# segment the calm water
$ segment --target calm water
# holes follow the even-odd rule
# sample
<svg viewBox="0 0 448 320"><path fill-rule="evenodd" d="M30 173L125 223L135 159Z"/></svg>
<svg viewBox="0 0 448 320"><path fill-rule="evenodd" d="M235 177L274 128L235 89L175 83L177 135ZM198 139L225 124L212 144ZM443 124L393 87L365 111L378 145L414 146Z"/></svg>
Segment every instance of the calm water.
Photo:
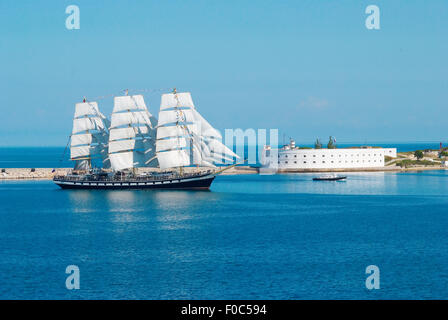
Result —
<svg viewBox="0 0 448 320"><path fill-rule="evenodd" d="M218 176L210 192L164 191L78 191L60 190L50 182L0 182L0 298L55 298L68 299L89 298L98 299L121 298L174 299L367 299L448 298L448 171L429 171L420 173L388 173L350 174L347 182L312 182L312 175L300 174L269 176ZM376 291L365 290L365 267L372 264L379 266L381 273L381 289ZM71 264L79 266L81 273L81 290L65 290L65 267Z"/></svg>

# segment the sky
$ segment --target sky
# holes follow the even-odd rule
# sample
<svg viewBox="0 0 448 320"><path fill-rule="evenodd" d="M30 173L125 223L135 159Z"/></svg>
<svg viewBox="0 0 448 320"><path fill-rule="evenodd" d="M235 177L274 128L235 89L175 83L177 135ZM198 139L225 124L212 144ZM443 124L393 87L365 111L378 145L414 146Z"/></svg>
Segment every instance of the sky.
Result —
<svg viewBox="0 0 448 320"><path fill-rule="evenodd" d="M448 1L378 0L322 0L298 1L234 0L98 1L76 0L64 1L0 0L0 86L3 93L0 105L0 146L65 146L71 129L75 103L80 102L84 96L99 103L100 110L109 117L113 107L112 95L119 95L128 87L133 94L145 88L144 97L151 113L157 115L160 103L160 94L173 87L191 92L197 109L213 125L220 130L228 128L278 129L281 136L294 137L298 143L312 143L318 136L323 140L335 135L338 142L383 142L448 141L447 111L448 99ZM366 7L372 4L380 8L380 30L370 30L365 27ZM80 10L80 30L66 29L66 8L76 4Z"/></svg>

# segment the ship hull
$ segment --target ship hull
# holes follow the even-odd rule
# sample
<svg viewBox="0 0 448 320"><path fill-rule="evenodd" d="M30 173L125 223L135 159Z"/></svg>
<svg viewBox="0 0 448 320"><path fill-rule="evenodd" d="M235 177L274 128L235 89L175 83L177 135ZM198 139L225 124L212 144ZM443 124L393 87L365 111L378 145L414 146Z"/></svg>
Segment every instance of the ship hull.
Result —
<svg viewBox="0 0 448 320"><path fill-rule="evenodd" d="M70 179L59 178L53 180L57 185L63 189L101 189L112 190L135 189L174 189L183 190L187 189L192 190L208 190L215 177L214 175L207 175L205 176L183 178L179 178L168 180L140 181L136 180L120 181L106 181L88 180L78 181Z"/></svg>
<svg viewBox="0 0 448 320"><path fill-rule="evenodd" d="M329 178L323 177L318 177L312 179L315 181L335 181L344 180L348 177L344 176L340 176L342 177L327 177Z"/></svg>

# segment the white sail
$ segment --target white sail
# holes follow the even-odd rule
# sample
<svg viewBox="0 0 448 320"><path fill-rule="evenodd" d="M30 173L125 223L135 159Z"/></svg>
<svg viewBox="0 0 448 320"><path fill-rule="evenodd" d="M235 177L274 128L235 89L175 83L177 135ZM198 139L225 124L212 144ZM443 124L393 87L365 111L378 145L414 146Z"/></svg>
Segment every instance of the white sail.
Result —
<svg viewBox="0 0 448 320"><path fill-rule="evenodd" d="M172 150L183 149L189 147L189 143L185 137L177 137L175 138L159 139L157 142L156 148L156 152L160 152Z"/></svg>
<svg viewBox="0 0 448 320"><path fill-rule="evenodd" d="M108 133L107 129L108 121L104 115L99 111L97 102L84 102L75 104L75 111L70 146L70 155L71 159L76 161L75 165L75 169L86 169L92 158L98 157L102 159L103 163L103 167L107 167L107 149Z"/></svg>
<svg viewBox="0 0 448 320"><path fill-rule="evenodd" d="M75 163L74 170L88 170L90 169L90 165L88 160L75 160Z"/></svg>
<svg viewBox="0 0 448 320"><path fill-rule="evenodd" d="M177 93L163 94L162 96L160 110L164 110L172 108L179 108L194 109L194 105L191 96L192 95L188 92L184 93Z"/></svg>
<svg viewBox="0 0 448 320"><path fill-rule="evenodd" d="M178 167L181 167L190 165L190 156L188 152L189 151L184 149L182 150L174 150L159 152L157 152L157 156L159 163L160 168L163 169Z"/></svg>
<svg viewBox="0 0 448 320"><path fill-rule="evenodd" d="M222 143L222 137L220 133L216 129L211 126L209 122L202 117L197 110L194 110L195 116L198 122L201 129L200 135L202 140L204 159L205 161L222 163L224 160L229 161L233 161L234 158L238 159L239 157L235 153Z"/></svg>
<svg viewBox="0 0 448 320"><path fill-rule="evenodd" d="M145 103L142 95L135 95L133 96L120 96L114 98L114 107L111 120L111 124L109 140L109 155L112 169L116 171L138 167L153 167L157 166L157 160L155 157L155 130L153 126L155 120L148 110Z"/></svg>
<svg viewBox="0 0 448 320"><path fill-rule="evenodd" d="M194 109L194 113L195 117L200 124L201 128L201 135L204 137L214 137L222 140L222 137L220 133L216 129L211 126L209 122L204 119L196 109Z"/></svg>
<svg viewBox="0 0 448 320"><path fill-rule="evenodd" d="M189 166L192 162L190 158L191 152L190 146L192 137L191 131L198 131L193 128L195 124L195 119L192 112L193 103L189 93L171 93L162 95L160 110L158 120L156 147L157 156L160 168L165 169L167 168Z"/></svg>
<svg viewBox="0 0 448 320"><path fill-rule="evenodd" d="M193 110L184 109L180 109L176 110L174 109L170 109L172 110L162 110L159 112L158 125L159 126L166 125L168 124L175 125L179 123L191 124L196 122L196 118L194 117Z"/></svg>
<svg viewBox="0 0 448 320"><path fill-rule="evenodd" d="M175 92L162 95L157 132L156 149L159 164L162 169L173 167L180 167L189 165L212 166L216 162L222 163L224 160L231 161L238 156L234 153L221 142L222 138L219 132L210 125L199 113L195 108L190 92L180 93Z"/></svg>
<svg viewBox="0 0 448 320"><path fill-rule="evenodd" d="M178 126L167 126L165 127L158 127L157 130L157 139L162 139L172 137L183 136L184 134L184 130L182 127Z"/></svg>
<svg viewBox="0 0 448 320"><path fill-rule="evenodd" d="M92 142L92 134L88 133L86 134L80 133L78 134L72 135L71 140L71 144L72 146L81 145L90 145Z"/></svg>

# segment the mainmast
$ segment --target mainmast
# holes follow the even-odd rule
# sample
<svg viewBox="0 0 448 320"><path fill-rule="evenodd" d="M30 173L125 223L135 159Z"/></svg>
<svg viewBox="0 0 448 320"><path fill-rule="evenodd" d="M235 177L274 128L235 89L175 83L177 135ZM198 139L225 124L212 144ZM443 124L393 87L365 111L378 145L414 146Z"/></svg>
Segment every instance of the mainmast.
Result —
<svg viewBox="0 0 448 320"><path fill-rule="evenodd" d="M192 102L185 94L179 94L178 94L175 88L171 94L162 94L157 130L156 151L160 169L181 167L190 165L190 160L188 147L188 133L185 128L193 125L194 120L189 109L191 108Z"/></svg>
<svg viewBox="0 0 448 320"><path fill-rule="evenodd" d="M127 169L133 169L137 167L156 167L158 163L155 157L155 149L154 145L155 137L155 128L156 120L147 109L143 96L139 95L128 96L126 91L126 96L119 96L114 98L114 107L111 120L109 143L109 148L108 150L112 169L116 171Z"/></svg>

